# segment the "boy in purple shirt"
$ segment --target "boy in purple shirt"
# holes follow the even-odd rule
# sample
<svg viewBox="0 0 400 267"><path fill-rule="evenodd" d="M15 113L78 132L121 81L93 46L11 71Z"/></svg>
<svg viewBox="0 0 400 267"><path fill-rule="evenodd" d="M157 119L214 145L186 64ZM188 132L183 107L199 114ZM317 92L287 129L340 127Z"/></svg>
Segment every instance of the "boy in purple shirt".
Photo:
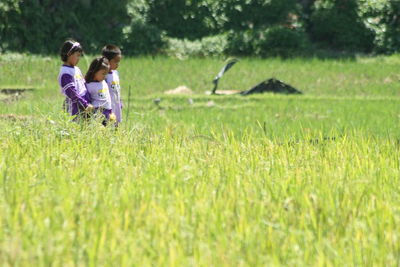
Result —
<svg viewBox="0 0 400 267"><path fill-rule="evenodd" d="M117 124L122 121L122 105L120 87L119 73L118 73L117 69L121 60L122 56L121 49L114 45L106 45L101 52L103 56L108 59L110 66L110 70L107 75L105 80L107 83L110 90L110 94L113 113L115 114L117 120Z"/></svg>
<svg viewBox="0 0 400 267"><path fill-rule="evenodd" d="M89 112L93 110L93 106L89 103L90 99L85 85L85 81L80 69L76 66L78 63L82 54L83 50L81 46L78 42L71 40L67 40L62 46L60 53L61 59L63 61L58 78L58 81L61 88L61 92L66 96L65 103L67 111L70 115L78 117L83 114Z"/></svg>

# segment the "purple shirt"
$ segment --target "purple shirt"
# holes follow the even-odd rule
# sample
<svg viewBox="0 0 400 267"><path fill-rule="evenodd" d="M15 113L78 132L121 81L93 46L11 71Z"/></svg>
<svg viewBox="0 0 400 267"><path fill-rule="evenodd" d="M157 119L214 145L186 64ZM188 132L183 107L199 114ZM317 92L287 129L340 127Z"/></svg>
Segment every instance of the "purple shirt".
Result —
<svg viewBox="0 0 400 267"><path fill-rule="evenodd" d="M61 88L61 91L66 97L65 103L67 108L67 111L73 116L78 114L85 110L89 104L90 100L85 84L83 76L79 68L77 67L63 65L60 71L58 80Z"/></svg>

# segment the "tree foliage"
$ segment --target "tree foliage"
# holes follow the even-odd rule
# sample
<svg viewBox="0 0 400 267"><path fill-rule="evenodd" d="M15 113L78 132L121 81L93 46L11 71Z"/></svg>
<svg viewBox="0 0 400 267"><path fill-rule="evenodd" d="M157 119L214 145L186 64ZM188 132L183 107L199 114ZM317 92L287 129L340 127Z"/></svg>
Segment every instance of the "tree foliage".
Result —
<svg viewBox="0 0 400 267"><path fill-rule="evenodd" d="M2 29L2 48L37 53L44 53L58 51L61 44L66 38L74 38L80 41L88 52L96 51L101 46L109 42L119 43L122 39L122 30L124 26L128 21L128 16L126 13L126 6L127 0L121 0L119 5L110 5L110 2L106 0L76 0L72 1L64 0L36 0L22 1L6 0L6 7L1 4L0 9L1 20L6 22Z"/></svg>
<svg viewBox="0 0 400 267"><path fill-rule="evenodd" d="M374 48L376 52L383 53L393 53L400 50L400 1L374 0L361 0L360 9L360 15L366 23L367 27L375 33Z"/></svg>
<svg viewBox="0 0 400 267"><path fill-rule="evenodd" d="M201 47L208 51L193 54L215 54L217 50L235 54L268 56L275 55L284 56L295 55L316 47L339 51L393 53L400 50L400 1L374 0L151 0L122 0L115 2L102 0L0 0L0 52L7 50L38 53L57 53L60 45L66 38L74 38L81 42L87 52L97 53L105 43L114 43L124 48L124 53L133 55L158 53L168 51L176 51L180 48L187 51L198 51L194 47ZM218 49L211 49L213 43L218 44ZM223 50L221 45L227 45Z"/></svg>
<svg viewBox="0 0 400 267"><path fill-rule="evenodd" d="M359 5L358 4L358 0L317 0L314 5L314 10L310 18L309 31L313 40L325 46L340 50L344 50L368 52L372 50L373 46L374 35L372 31L368 29L358 14Z"/></svg>

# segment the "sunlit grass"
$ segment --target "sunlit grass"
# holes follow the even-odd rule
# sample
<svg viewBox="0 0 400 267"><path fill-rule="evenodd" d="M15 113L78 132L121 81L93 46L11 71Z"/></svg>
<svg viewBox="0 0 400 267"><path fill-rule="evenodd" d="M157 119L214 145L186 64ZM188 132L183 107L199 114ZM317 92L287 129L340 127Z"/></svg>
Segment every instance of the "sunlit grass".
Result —
<svg viewBox="0 0 400 267"><path fill-rule="evenodd" d="M248 97L234 96L205 96L203 91L210 90L210 82L223 63L216 59L192 59L185 61L163 58L125 58L120 69L124 93L124 114L130 113L119 129L105 128L94 122L86 124L71 123L69 118L61 113L61 98L56 80L60 62L53 58L45 59L29 56L8 61L1 55L0 63L0 85L27 86L40 89L26 94L22 100L0 104L0 246L0 264L6 266L31 265L40 266L101 265L142 266L254 266L277 265L298 266L399 265L400 200L399 181L400 156L398 79L398 57L365 58L349 61L295 60L291 61L244 59L221 79L221 89L244 89L270 76L275 76L303 90L303 96L260 95ZM192 88L196 94L189 96L165 96L162 92L183 84ZM162 98L158 106L153 103L153 98ZM131 89L131 99L127 99L129 85ZM85 59L80 68L85 71Z"/></svg>

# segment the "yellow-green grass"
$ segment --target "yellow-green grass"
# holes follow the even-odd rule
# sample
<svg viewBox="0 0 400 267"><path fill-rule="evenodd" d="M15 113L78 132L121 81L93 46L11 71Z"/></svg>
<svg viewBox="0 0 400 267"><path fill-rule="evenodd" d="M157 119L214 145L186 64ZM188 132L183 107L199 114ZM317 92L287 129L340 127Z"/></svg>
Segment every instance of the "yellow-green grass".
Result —
<svg viewBox="0 0 400 267"><path fill-rule="evenodd" d="M0 86L17 84L42 89L27 93L21 101L0 104L0 184L0 264L7 265L69 266L73 265L172 266L252 266L278 265L297 266L400 265L400 259L399 126L400 104L397 67L400 62L400 57L363 58L347 61L297 60L292 61L244 59L221 79L221 89L245 89L263 79L274 75L306 92L301 96L259 95L250 97L232 96L205 96L203 92L210 89L210 81L223 63L216 59L191 59L186 61L164 58L126 58L119 69L123 85L124 115L129 114L119 129L105 128L94 122L85 125L74 123L61 111L62 99L56 81L59 63L55 58L44 59L32 56L0 55L0 65ZM163 91L184 84L196 91L192 96L164 96ZM154 98L162 98L159 107L153 103ZM79 65L84 71L87 65L83 59ZM128 100L128 87L132 96Z"/></svg>

